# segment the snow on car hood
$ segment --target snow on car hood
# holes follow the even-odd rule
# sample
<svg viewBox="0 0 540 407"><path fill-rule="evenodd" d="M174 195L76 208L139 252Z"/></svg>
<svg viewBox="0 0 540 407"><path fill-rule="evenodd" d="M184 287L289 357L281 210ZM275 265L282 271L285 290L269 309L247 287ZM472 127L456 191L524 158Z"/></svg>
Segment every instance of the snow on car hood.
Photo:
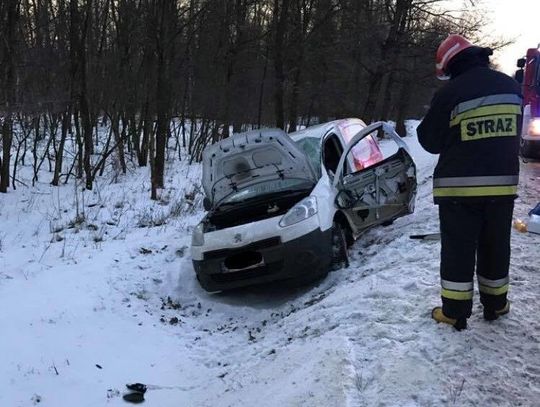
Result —
<svg viewBox="0 0 540 407"><path fill-rule="evenodd" d="M277 129L266 129L262 130L254 130L234 135L208 147L203 152L203 175L202 182L205 193L214 207L228 196L249 186L274 181L294 179L304 180L315 183L316 177L308 159L300 148L284 131Z"/></svg>

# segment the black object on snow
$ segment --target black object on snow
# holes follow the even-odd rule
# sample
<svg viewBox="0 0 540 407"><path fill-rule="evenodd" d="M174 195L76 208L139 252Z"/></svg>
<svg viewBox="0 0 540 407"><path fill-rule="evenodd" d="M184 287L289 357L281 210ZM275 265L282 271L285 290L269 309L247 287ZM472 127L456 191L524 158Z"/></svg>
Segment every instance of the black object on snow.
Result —
<svg viewBox="0 0 540 407"><path fill-rule="evenodd" d="M145 384L139 383L135 383L131 384L126 384L127 388L133 392L131 393L125 394L123 397L124 400L128 402L135 403L141 403L145 401L144 396L145 391L146 393L147 387Z"/></svg>
<svg viewBox="0 0 540 407"><path fill-rule="evenodd" d="M428 234L424 234L410 235L409 237L410 239L425 240L440 240L440 233L426 233Z"/></svg>
<svg viewBox="0 0 540 407"><path fill-rule="evenodd" d="M132 392L134 393L125 394L123 397L124 400L128 402L135 403L141 403L145 401L144 396L144 394L139 392Z"/></svg>
<svg viewBox="0 0 540 407"><path fill-rule="evenodd" d="M130 390L144 394L146 392L147 388L148 387L144 384L140 383L136 383L132 384L126 384L126 387Z"/></svg>

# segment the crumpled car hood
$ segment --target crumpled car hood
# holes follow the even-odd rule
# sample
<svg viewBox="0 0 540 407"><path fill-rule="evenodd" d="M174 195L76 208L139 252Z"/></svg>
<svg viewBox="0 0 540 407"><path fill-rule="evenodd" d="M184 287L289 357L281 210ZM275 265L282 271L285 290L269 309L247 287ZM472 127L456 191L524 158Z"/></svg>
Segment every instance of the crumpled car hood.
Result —
<svg viewBox="0 0 540 407"><path fill-rule="evenodd" d="M316 184L316 175L306 156L300 148L284 131L277 129L263 129L240 133L209 146L203 152L203 175L202 182L204 191L214 207L230 194L254 184L274 180L294 178L307 180Z"/></svg>

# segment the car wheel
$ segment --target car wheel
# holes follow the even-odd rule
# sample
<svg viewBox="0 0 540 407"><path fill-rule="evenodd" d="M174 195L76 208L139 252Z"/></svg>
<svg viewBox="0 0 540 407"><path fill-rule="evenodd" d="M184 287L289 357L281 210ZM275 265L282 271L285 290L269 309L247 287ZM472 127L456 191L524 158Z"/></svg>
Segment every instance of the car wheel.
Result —
<svg viewBox="0 0 540 407"><path fill-rule="evenodd" d="M520 155L524 158L533 158L534 156L533 145L534 144L529 141L525 140L522 139L520 143Z"/></svg>
<svg viewBox="0 0 540 407"><path fill-rule="evenodd" d="M347 268L349 265L346 236L344 228L338 223L334 223L332 229L332 255L331 268L333 271L338 270L342 268Z"/></svg>

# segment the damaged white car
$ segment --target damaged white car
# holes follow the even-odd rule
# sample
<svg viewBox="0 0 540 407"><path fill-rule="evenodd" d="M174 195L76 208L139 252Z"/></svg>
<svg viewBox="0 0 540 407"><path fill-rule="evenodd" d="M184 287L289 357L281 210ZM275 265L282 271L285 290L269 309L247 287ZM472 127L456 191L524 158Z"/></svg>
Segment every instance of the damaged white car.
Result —
<svg viewBox="0 0 540 407"><path fill-rule="evenodd" d="M235 135L205 149L203 156L203 184L207 214L194 230L192 238L192 259L197 278L206 291L218 291L281 280L296 284L308 282L325 276L329 270L348 265L347 247L364 231L375 225L391 223L394 219L413 212L416 192L416 167L405 143L388 123L380 122L366 126L360 119L345 119L311 127L288 135L279 129L255 130ZM382 149L374 136L378 130L388 135Z"/></svg>

